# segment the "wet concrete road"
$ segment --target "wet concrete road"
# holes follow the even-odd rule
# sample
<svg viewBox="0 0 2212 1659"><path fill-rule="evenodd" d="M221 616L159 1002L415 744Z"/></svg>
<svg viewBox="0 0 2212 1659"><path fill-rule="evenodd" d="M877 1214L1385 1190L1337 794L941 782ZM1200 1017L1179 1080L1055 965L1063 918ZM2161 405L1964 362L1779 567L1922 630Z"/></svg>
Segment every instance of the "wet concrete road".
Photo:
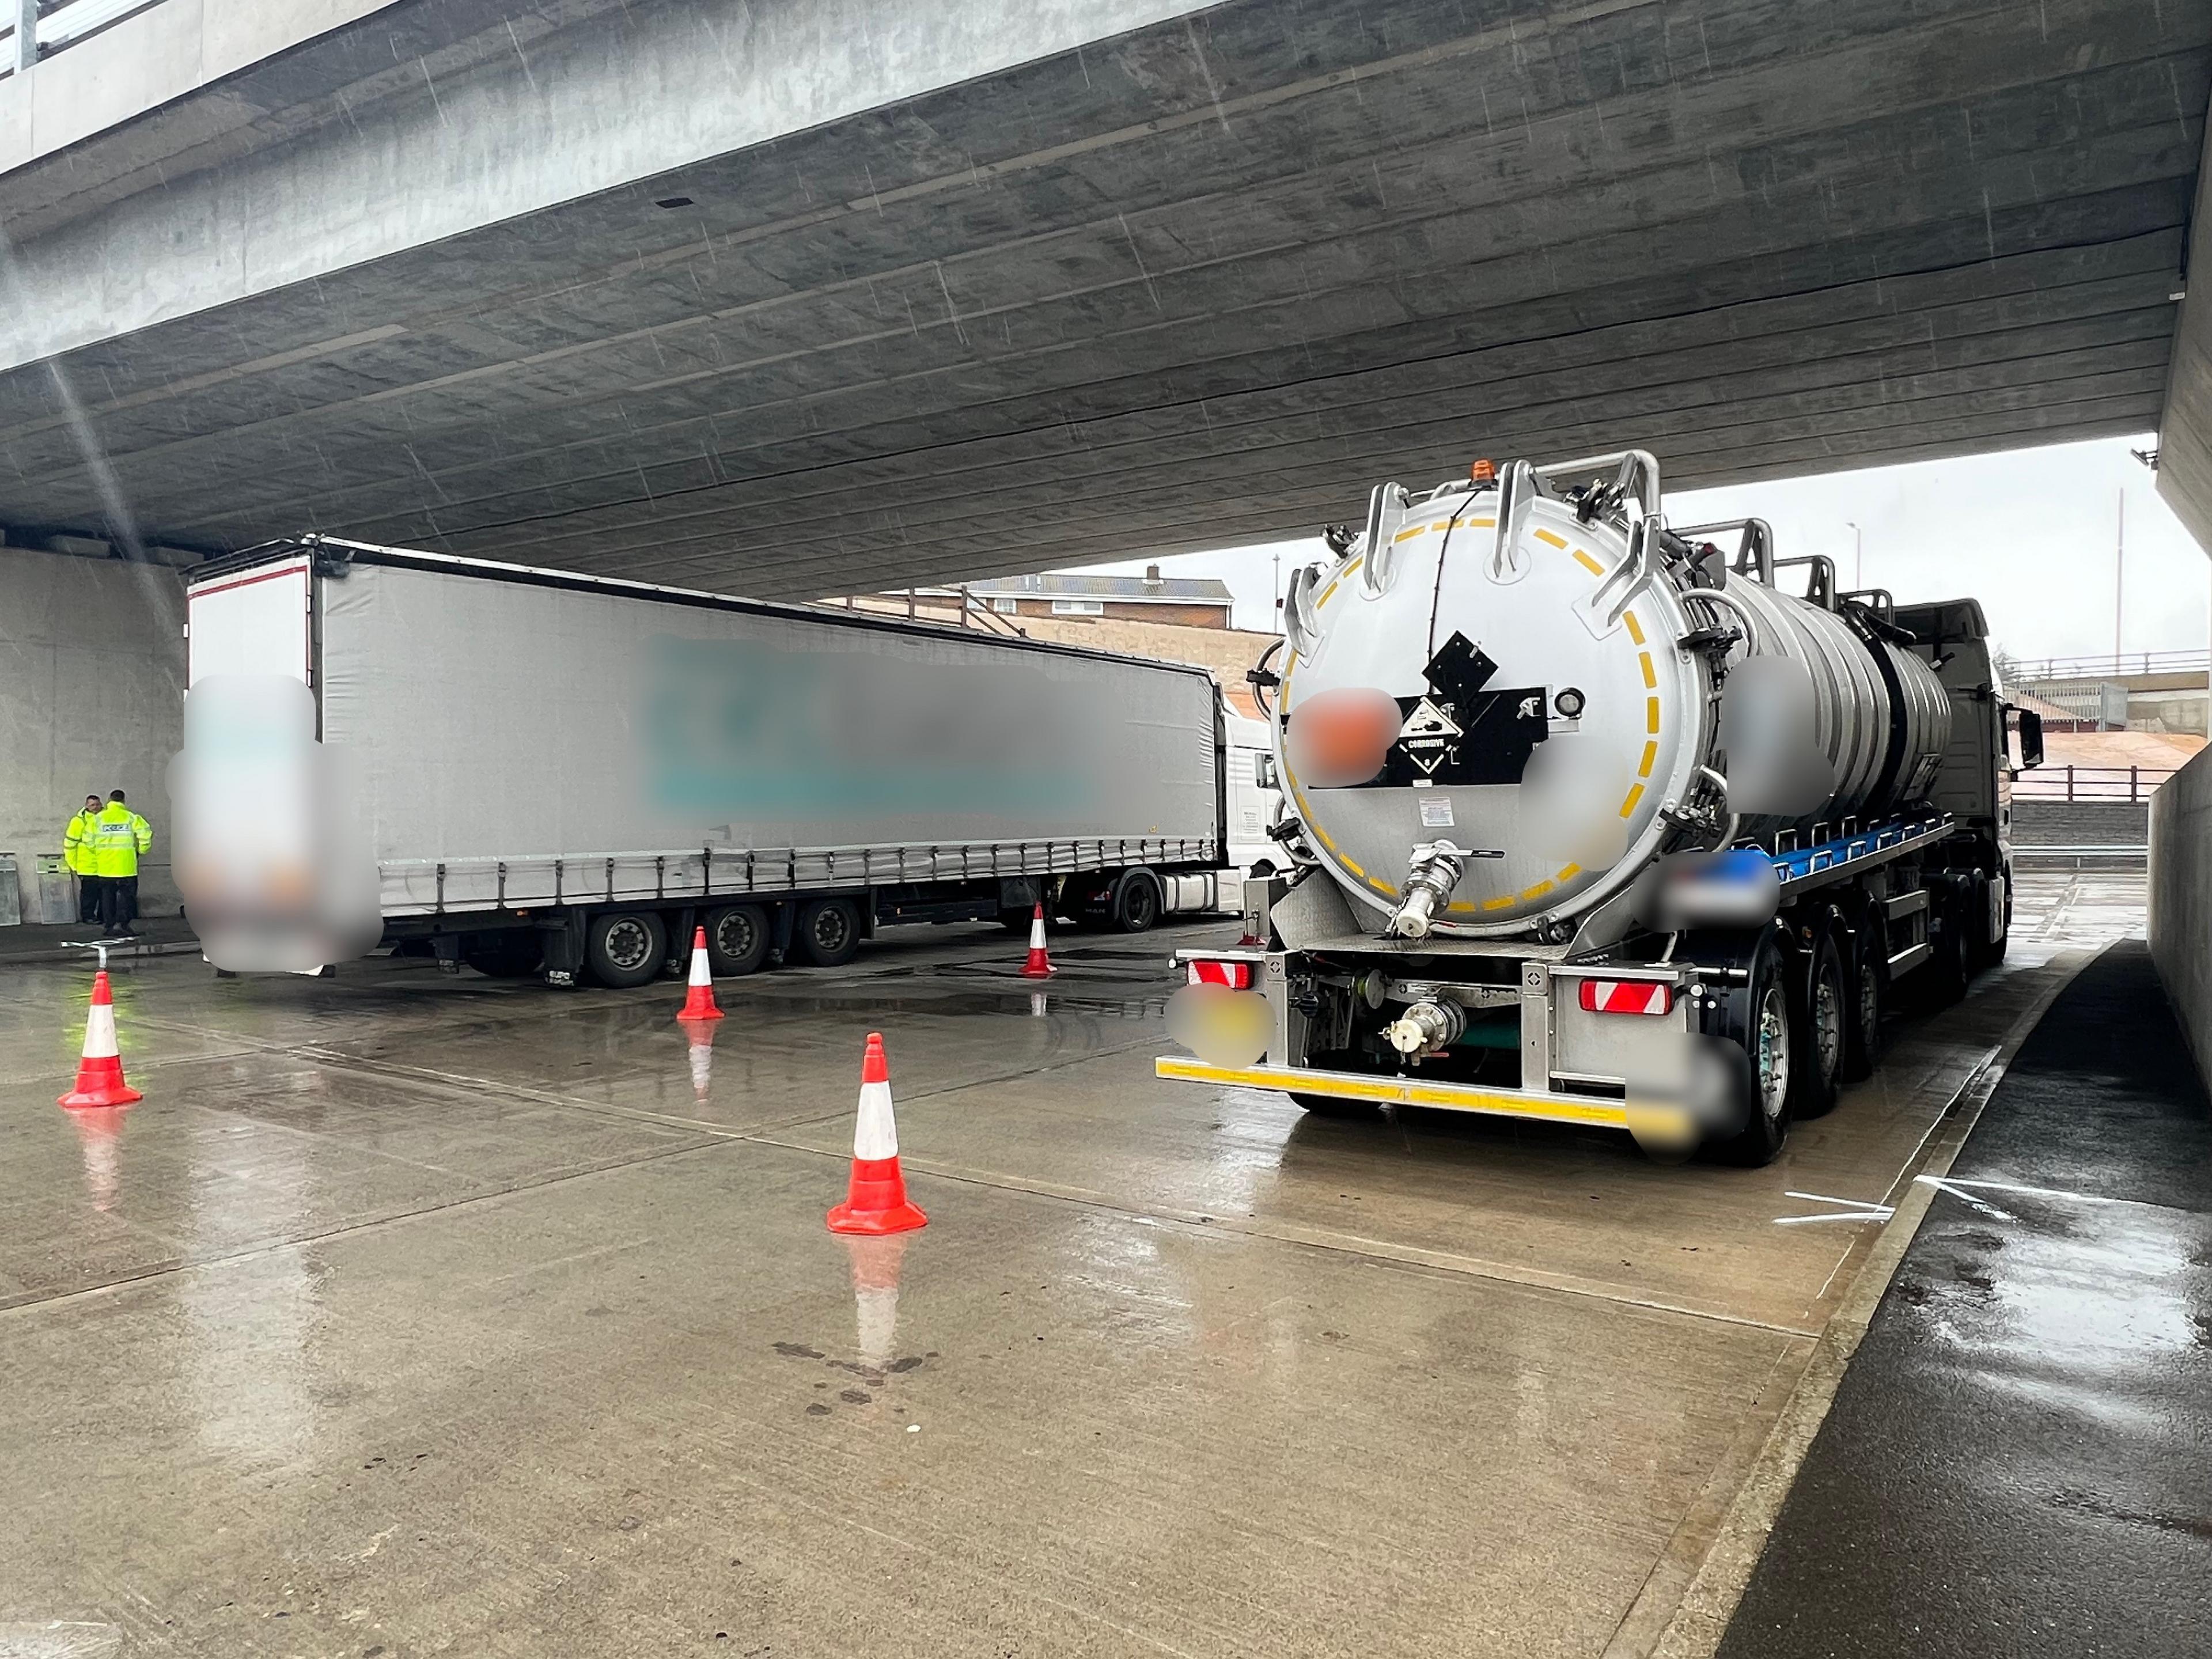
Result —
<svg viewBox="0 0 2212 1659"><path fill-rule="evenodd" d="M2105 952L2072 983L2008 1069L1908 1252L1808 1457L1721 1650L1724 1659L1828 1659L1894 1655L1905 1632L1915 1653L1971 1659L1990 1653L2198 1656L2212 1625L2212 1115L2143 945L2133 941Z"/></svg>
<svg viewBox="0 0 2212 1659"><path fill-rule="evenodd" d="M997 932L909 930L842 973L781 972L723 987L729 1015L702 1051L670 1019L682 989L567 994L373 961L327 981L216 981L191 958L149 958L118 969L116 1002L139 1107L105 1116L62 1113L88 976L76 968L7 967L0 1006L0 1504L30 1522L0 1529L0 1651L258 1654L1629 1654L1659 1637L1820 1332L1880 1232L1814 1198L1878 1200L1896 1189L1972 1071L2139 899L2086 903L2064 877L2023 887L2013 958L1939 1024L1899 1024L1888 1065L1765 1171L1655 1167L1618 1137L1415 1115L1366 1124L1305 1119L1280 1095L1158 1082L1169 939L1059 941L1062 975L1035 997ZM842 1242L821 1225L842 1191L861 1036L885 1032L910 1186L933 1224L903 1240Z"/></svg>

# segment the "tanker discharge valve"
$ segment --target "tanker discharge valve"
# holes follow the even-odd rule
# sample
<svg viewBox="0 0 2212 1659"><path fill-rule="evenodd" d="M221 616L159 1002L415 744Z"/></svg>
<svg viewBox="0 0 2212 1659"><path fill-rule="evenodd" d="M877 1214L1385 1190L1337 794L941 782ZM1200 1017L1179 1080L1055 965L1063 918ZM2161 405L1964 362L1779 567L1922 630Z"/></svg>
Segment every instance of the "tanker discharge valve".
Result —
<svg viewBox="0 0 2212 1659"><path fill-rule="evenodd" d="M1425 1000L1412 1004L1401 1017L1385 1027L1384 1036L1399 1053L1409 1058L1441 1051L1463 1034L1466 1018L1455 1003Z"/></svg>
<svg viewBox="0 0 2212 1659"><path fill-rule="evenodd" d="M1389 933L1401 938L1422 939L1430 935L1434 912L1444 902L1462 875L1470 853L1447 840L1415 846L1410 857L1408 881L1403 900L1389 921Z"/></svg>

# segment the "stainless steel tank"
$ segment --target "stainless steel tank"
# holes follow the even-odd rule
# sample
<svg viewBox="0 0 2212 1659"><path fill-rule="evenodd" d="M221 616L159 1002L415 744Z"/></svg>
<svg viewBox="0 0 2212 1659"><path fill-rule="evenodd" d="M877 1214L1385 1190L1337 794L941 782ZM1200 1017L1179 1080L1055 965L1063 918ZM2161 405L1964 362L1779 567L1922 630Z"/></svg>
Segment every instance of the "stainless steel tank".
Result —
<svg viewBox="0 0 2212 1659"><path fill-rule="evenodd" d="M1693 532L1670 532L1660 514L1657 465L1647 453L1631 452L1538 468L1516 461L1494 479L1451 481L1418 495L1390 483L1374 491L1365 532L1334 562L1297 573L1286 604L1286 644L1275 733L1279 775L1308 851L1346 890L1396 932L1482 937L1553 931L1620 891L1658 854L1886 812L1923 794L1948 738L1949 700L1930 668L1869 611L1838 599L1817 561L1811 599L1780 592L1764 526L1745 526L1735 564ZM1779 744L1799 765L1797 793L1753 779L1753 741Z"/></svg>

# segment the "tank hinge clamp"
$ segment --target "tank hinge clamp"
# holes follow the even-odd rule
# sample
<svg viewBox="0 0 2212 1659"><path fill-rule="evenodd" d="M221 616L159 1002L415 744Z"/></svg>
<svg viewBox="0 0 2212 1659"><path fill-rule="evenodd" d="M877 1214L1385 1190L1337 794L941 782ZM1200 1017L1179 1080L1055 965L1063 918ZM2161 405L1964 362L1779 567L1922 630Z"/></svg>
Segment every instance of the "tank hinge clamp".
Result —
<svg viewBox="0 0 2212 1659"><path fill-rule="evenodd" d="M1702 650L1710 652L1717 656L1723 656L1743 639L1741 630L1731 627L1705 626L1689 630L1680 636L1675 642L1679 649L1688 651Z"/></svg>

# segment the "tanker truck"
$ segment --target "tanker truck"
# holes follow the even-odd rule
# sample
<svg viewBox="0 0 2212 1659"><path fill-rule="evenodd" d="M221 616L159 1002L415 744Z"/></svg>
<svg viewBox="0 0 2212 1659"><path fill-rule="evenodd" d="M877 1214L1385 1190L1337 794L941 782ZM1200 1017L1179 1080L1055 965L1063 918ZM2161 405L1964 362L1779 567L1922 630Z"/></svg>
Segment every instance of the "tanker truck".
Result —
<svg viewBox="0 0 2212 1659"><path fill-rule="evenodd" d="M1285 635L1253 677L1269 712L1279 856L1246 882L1241 945L1176 954L1188 981L1170 1006L1170 1034L1195 1054L1159 1059L1163 1079L1282 1090L1310 1112L1344 1115L1407 1105L1627 1130L1650 1152L1761 1165L1878 1060L1885 1005L1901 993L1950 1000L2004 952L2010 917L2009 778L2042 758L2039 720L2005 703L1974 599L1900 605L1885 591L1840 592L1829 559L1779 558L1763 520L1670 527L1655 457L1638 450L1544 465L1477 461L1465 475L1419 491L1389 482L1373 489L1363 532L1336 525L1323 533L1334 559L1297 572L1285 602Z"/></svg>

